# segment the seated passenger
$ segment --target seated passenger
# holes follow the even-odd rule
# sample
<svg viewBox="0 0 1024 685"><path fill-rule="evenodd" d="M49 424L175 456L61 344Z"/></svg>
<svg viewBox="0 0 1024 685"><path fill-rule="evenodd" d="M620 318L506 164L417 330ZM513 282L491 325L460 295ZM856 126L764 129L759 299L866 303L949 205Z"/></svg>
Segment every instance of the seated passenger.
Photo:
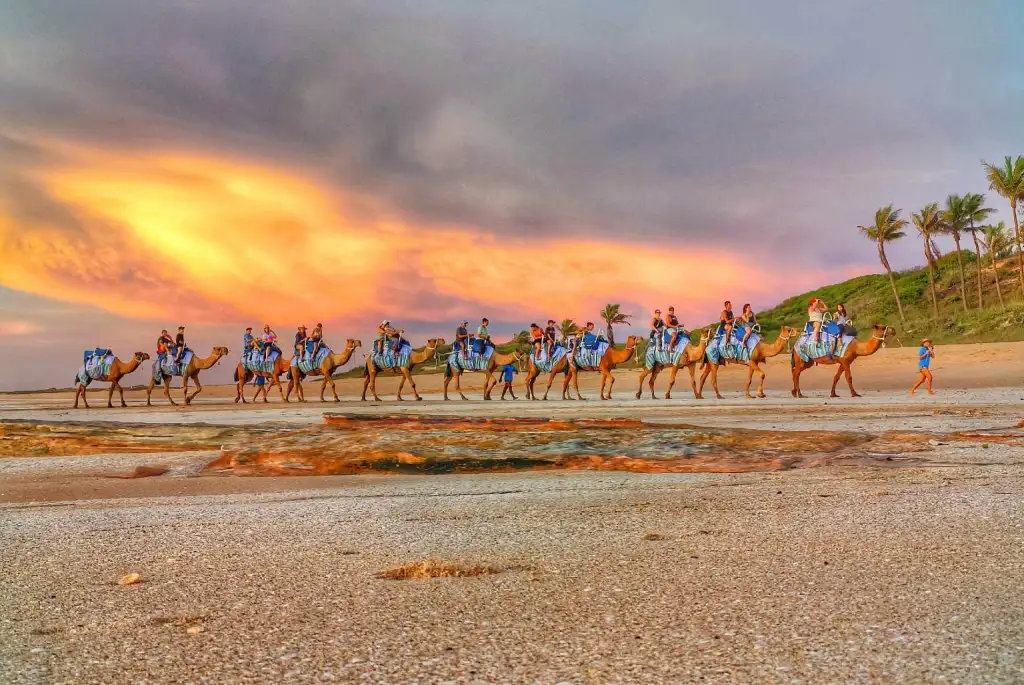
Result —
<svg viewBox="0 0 1024 685"><path fill-rule="evenodd" d="M594 330L596 325L592 322L587 322L583 332L583 343L585 348L589 350L594 348L598 341L598 337Z"/></svg>
<svg viewBox="0 0 1024 685"><path fill-rule="evenodd" d="M454 351L457 353L461 351L464 356L468 356L468 344L470 336L468 330L468 320L463 320L456 330L454 346Z"/></svg>
<svg viewBox="0 0 1024 685"><path fill-rule="evenodd" d="M384 352L386 342L392 330L389 320L383 320L378 327L374 344L374 351L378 354L383 354Z"/></svg>
<svg viewBox="0 0 1024 685"><path fill-rule="evenodd" d="M313 343L310 352L310 359L315 360L323 340L323 324L318 322L313 331L309 339ZM308 343L306 348L309 348Z"/></svg>
<svg viewBox="0 0 1024 685"><path fill-rule="evenodd" d="M718 331L719 335L724 334L727 344L732 333L732 326L734 318L734 314L732 310L732 306L730 301L724 301L724 308L720 314L720 325Z"/></svg>
<svg viewBox="0 0 1024 685"><path fill-rule="evenodd" d="M741 345L745 348L748 340L758 322L750 304L744 304L740 318L743 322L745 331L742 340Z"/></svg>
<svg viewBox="0 0 1024 685"><path fill-rule="evenodd" d="M179 326L175 341L176 352L175 355L175 363L179 362L186 348L185 335L184 337L185 326Z"/></svg>
<svg viewBox="0 0 1024 685"><path fill-rule="evenodd" d="M555 326L556 321L548 319L548 324L544 331L544 343L550 358L557 343L557 330Z"/></svg>
<svg viewBox="0 0 1024 685"><path fill-rule="evenodd" d="M541 329L535 322L530 325L530 339L534 349L534 358L539 359L541 354L544 337L543 331Z"/></svg>
<svg viewBox="0 0 1024 685"><path fill-rule="evenodd" d="M818 344L821 340L821 330L823 322L823 315L829 309L822 299L812 298L808 310L808 319L813 328L813 341Z"/></svg>
<svg viewBox="0 0 1024 685"><path fill-rule="evenodd" d="M678 337L679 321L675 314L674 306L670 306L668 309L668 313L666 323L666 332L670 333L670 338L668 346L668 350L671 352L674 348Z"/></svg>
<svg viewBox="0 0 1024 685"><path fill-rule="evenodd" d="M262 337L263 347L263 360L264 364L269 363L269 358L277 342L277 337L275 332L271 328L269 324L265 324L264 329L264 333Z"/></svg>
<svg viewBox="0 0 1024 685"><path fill-rule="evenodd" d="M661 317L661 311L656 309L651 320L651 331L650 335L652 343L656 345L656 349L660 350L663 345L663 335L665 327L665 323Z"/></svg>
<svg viewBox="0 0 1024 685"><path fill-rule="evenodd" d="M483 318L476 332L476 345L478 354L484 354L487 346L490 342L490 338L488 329L489 321L487 318Z"/></svg>
<svg viewBox="0 0 1024 685"><path fill-rule="evenodd" d="M303 325L298 325L294 343L295 360L297 362L303 359L303 354L305 350L306 346L305 344L308 338L306 331L306 327Z"/></svg>

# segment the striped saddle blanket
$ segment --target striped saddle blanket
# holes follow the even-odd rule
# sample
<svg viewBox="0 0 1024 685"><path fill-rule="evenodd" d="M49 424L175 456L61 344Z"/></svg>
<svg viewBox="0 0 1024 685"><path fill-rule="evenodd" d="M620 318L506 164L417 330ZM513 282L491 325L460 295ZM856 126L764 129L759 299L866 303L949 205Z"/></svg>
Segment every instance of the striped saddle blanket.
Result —
<svg viewBox="0 0 1024 685"><path fill-rule="evenodd" d="M724 361L730 361L742 363L749 363L752 352L762 339L761 335L755 332L750 334L746 345L741 344L747 329L734 323L732 340L726 341L724 333L720 333L712 339L707 348L706 355L709 361L716 364L720 364Z"/></svg>
<svg viewBox="0 0 1024 685"><path fill-rule="evenodd" d="M109 350L100 348L93 350L86 350L83 356L84 361L77 373L76 378L76 383L87 386L94 380L107 380L108 375L115 357Z"/></svg>
<svg viewBox="0 0 1024 685"><path fill-rule="evenodd" d="M469 371L481 371L487 369L490 361L494 353L494 347L489 345L484 347L483 353L476 352L474 346L470 344L468 352L463 350L454 351L449 355L448 364L454 368Z"/></svg>
<svg viewBox="0 0 1024 685"><path fill-rule="evenodd" d="M307 347L301 360L297 360L293 357L289 365L304 374L309 374L310 371L317 370L331 352L330 348L322 342L314 359L310 358L311 348Z"/></svg>
<svg viewBox="0 0 1024 685"><path fill-rule="evenodd" d="M670 365L677 365L691 339L687 333L680 331L677 336L676 342L672 350L669 349L669 343L671 339L671 334L666 334L661 346L654 343L648 345L645 355L645 365L647 369L651 369L655 364Z"/></svg>
<svg viewBox="0 0 1024 685"><path fill-rule="evenodd" d="M169 354L163 359L156 359L153 364L153 379L158 386L161 383L164 375L171 376L183 376L194 356L191 350L186 349L182 354L180 362L175 362L174 356Z"/></svg>
<svg viewBox="0 0 1024 685"><path fill-rule="evenodd" d="M578 345L573 358L573 364L579 368L595 368L599 366L603 357L608 349L609 343L605 340L600 340L591 348L586 348L582 343Z"/></svg>
<svg viewBox="0 0 1024 685"><path fill-rule="evenodd" d="M371 361L378 370L383 369L394 369L407 366L409 365L412 349L411 344L403 338L396 353L393 348L389 343L384 353L379 353L375 352L371 354Z"/></svg>
<svg viewBox="0 0 1024 685"><path fill-rule="evenodd" d="M794 349L799 357L805 362L820 359L830 360L836 357L842 357L846 352L850 344L857 338L853 335L837 335L830 333L826 329L821 332L820 341L816 342L812 332L804 332L797 341Z"/></svg>
<svg viewBox="0 0 1024 685"><path fill-rule="evenodd" d="M273 372L276 360L281 357L281 350L275 347L273 347L265 362L263 352L257 349L251 350L243 354L240 363L245 371L262 374L269 374Z"/></svg>
<svg viewBox="0 0 1024 685"><path fill-rule="evenodd" d="M548 351L542 349L539 356L536 356L531 353L531 359L535 367L542 373L550 373L554 367L564 359L567 353L567 348L560 344L556 344L549 355Z"/></svg>

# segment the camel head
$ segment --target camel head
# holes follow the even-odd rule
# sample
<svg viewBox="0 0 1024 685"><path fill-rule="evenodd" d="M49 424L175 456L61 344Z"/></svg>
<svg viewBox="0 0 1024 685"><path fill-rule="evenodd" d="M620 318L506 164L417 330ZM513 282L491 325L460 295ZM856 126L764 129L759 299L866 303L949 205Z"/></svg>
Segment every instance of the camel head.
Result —
<svg viewBox="0 0 1024 685"><path fill-rule="evenodd" d="M445 340L442 338L431 338L427 340L426 348L433 349L445 345Z"/></svg>
<svg viewBox="0 0 1024 685"><path fill-rule="evenodd" d="M798 335L799 331L793 327L784 325L780 329L779 337L783 339L789 339Z"/></svg>
<svg viewBox="0 0 1024 685"><path fill-rule="evenodd" d="M140 363L146 361L150 359L150 354L143 352L134 352L134 359L138 360Z"/></svg>
<svg viewBox="0 0 1024 685"><path fill-rule="evenodd" d="M895 329L886 325L875 324L872 328L873 333L872 337L883 341L892 336L895 336Z"/></svg>
<svg viewBox="0 0 1024 685"><path fill-rule="evenodd" d="M625 342L625 348L628 349L636 347L643 339L641 336L632 335L628 336Z"/></svg>
<svg viewBox="0 0 1024 685"><path fill-rule="evenodd" d="M700 341L701 342L705 343L709 342L712 337L713 326L705 330L701 330Z"/></svg>
<svg viewBox="0 0 1024 685"><path fill-rule="evenodd" d="M353 349L363 346L360 340L350 338L346 340L346 349Z"/></svg>
<svg viewBox="0 0 1024 685"><path fill-rule="evenodd" d="M229 355L229 348L220 346L213 348L213 353L221 357Z"/></svg>

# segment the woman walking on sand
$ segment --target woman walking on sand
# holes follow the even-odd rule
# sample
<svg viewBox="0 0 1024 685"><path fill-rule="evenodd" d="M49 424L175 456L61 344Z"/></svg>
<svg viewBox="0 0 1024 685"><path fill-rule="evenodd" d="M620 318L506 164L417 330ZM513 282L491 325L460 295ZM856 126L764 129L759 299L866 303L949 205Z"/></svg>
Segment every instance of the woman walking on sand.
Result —
<svg viewBox="0 0 1024 685"><path fill-rule="evenodd" d="M932 384L933 377L930 371L930 362L934 355L934 348L929 338L922 340L921 346L918 351L919 359L918 364L920 375L916 382L909 391L909 395L913 396L917 388L926 383L927 392L931 395L934 395Z"/></svg>

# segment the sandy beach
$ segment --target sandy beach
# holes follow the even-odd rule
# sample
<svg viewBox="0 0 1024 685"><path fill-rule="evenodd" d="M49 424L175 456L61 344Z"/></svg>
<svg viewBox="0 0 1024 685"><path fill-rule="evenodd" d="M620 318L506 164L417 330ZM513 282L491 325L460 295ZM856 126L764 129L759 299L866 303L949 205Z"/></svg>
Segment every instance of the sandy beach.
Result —
<svg viewBox="0 0 1024 685"><path fill-rule="evenodd" d="M16 683L122 682L698 682L743 683L919 682L1014 683L1024 678L1023 344L941 347L934 365L938 395L909 398L914 349L889 348L853 367L860 398L827 399L832 370L814 368L804 379L808 400L790 399L788 366L782 358L768 364L768 399L742 399L742 371L722 373L723 400L694 401L682 376L671 400L633 400L638 374L619 371L613 402L599 402L592 376L580 384L589 402L480 402L479 377L463 385L472 401L442 402L437 375L418 378L424 402L393 402L393 379L378 385L384 403L359 403L360 380L340 381L341 403L234 405L232 388L207 387L193 407L139 407L145 396L126 392L130 408L105 409L105 392L90 392L93 409L72 411L66 395L0 395L0 681ZM468 576L396 580L387 573L428 559ZM121 479L141 466L162 475ZM142 582L117 585L130 572Z"/></svg>

